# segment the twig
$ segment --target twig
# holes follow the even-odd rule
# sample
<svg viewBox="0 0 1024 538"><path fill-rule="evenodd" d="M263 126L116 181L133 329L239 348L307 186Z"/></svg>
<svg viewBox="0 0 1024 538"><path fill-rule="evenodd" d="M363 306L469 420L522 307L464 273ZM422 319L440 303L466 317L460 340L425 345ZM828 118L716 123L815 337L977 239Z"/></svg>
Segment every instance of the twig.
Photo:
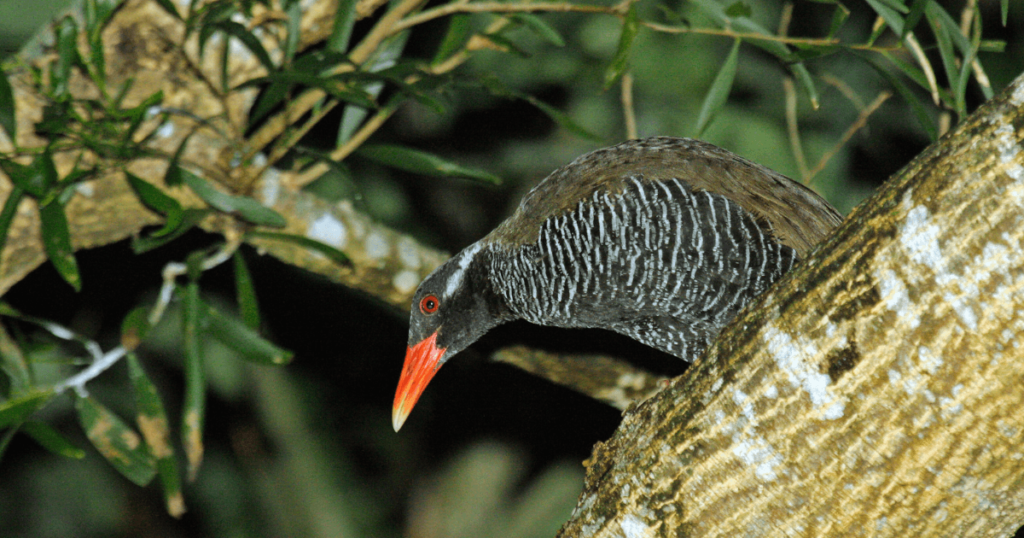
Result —
<svg viewBox="0 0 1024 538"><path fill-rule="evenodd" d="M938 106L941 104L937 80L933 69L921 46L912 31L907 35L905 40L918 63L921 67L929 86L934 104Z"/></svg>
<svg viewBox="0 0 1024 538"><path fill-rule="evenodd" d="M797 164L799 173L801 178L801 182L807 183L809 179L808 174L808 169L801 142L798 125L797 112L798 101L794 83L791 77L784 77L783 82L785 97L785 112L788 134L792 151Z"/></svg>
<svg viewBox="0 0 1024 538"><path fill-rule="evenodd" d="M630 72L625 72L621 79L621 98L623 109L625 123L626 135L628 139L634 139L638 138L636 118L633 97L633 78Z"/></svg>
<svg viewBox="0 0 1024 538"><path fill-rule="evenodd" d="M841 139L827 152L821 157L815 168L811 170L805 184L810 185L818 174L824 169L828 162L852 137L855 133L866 126L868 118L893 94L883 90L875 99L875 100L862 110L856 120L846 131Z"/></svg>

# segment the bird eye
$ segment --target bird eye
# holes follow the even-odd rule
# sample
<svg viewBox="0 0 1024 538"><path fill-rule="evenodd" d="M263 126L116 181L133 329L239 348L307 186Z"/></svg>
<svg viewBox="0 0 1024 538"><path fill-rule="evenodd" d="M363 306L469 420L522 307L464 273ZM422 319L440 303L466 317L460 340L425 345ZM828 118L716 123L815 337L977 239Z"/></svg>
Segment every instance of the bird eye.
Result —
<svg viewBox="0 0 1024 538"><path fill-rule="evenodd" d="M439 306L439 301L437 297L433 295L428 295L421 300L420 305L420 309L422 313L428 315L432 314L436 312Z"/></svg>

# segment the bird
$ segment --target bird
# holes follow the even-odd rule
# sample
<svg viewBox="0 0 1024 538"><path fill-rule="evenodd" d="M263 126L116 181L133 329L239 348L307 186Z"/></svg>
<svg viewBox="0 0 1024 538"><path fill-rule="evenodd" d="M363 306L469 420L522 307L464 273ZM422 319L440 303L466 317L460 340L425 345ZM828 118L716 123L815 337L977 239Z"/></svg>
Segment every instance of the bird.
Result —
<svg viewBox="0 0 1024 538"><path fill-rule="evenodd" d="M686 361L694 361L720 331L744 306L774 283L843 219L839 212L810 189L772 170L712 144L689 138L654 137L629 141L587 153L551 173L524 196L515 212L487 235L447 260L422 281L412 299L407 352L393 404L392 425L397 433L439 367L497 325L519 319L544 326L608 329Z"/></svg>

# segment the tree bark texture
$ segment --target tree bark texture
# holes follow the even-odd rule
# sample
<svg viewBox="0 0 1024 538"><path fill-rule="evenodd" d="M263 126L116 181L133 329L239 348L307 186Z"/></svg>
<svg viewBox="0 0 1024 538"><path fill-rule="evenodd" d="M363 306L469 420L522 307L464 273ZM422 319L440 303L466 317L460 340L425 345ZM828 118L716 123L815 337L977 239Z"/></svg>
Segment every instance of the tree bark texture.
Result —
<svg viewBox="0 0 1024 538"><path fill-rule="evenodd" d="M1024 522L1024 184L1024 75L909 164L874 197L861 205L815 252L734 321L693 368L651 399L629 409L613 438L597 446L588 464L585 491L560 537L751 536L1007 536Z"/></svg>
<svg viewBox="0 0 1024 538"><path fill-rule="evenodd" d="M226 88L266 73L255 57L236 43L211 40L204 55L199 54L197 33L185 38L185 24L164 11L152 0L126 0L103 30L108 88L118 88L131 78L134 82L123 105L133 107L157 91L163 91L162 106L188 112L170 115L163 124L156 117L143 126L145 133L161 129L148 150L166 157L139 158L126 165L130 172L162 187L168 163L186 138L190 137L179 162L230 192L252 196L282 214L288 222L284 232L320 240L344 251L353 263L342 267L319 254L282 241L254 238L249 242L283 261L322 274L335 281L373 295L405 311L418 283L448 256L370 219L347 202L332 204L294 187L291 180L299 174L259 165L259 159L238 160L248 152L244 136L249 110L256 95L256 89L222 92L220 49L232 46ZM139 233L144 226L160 223L161 217L141 205L122 174L115 166L100 178L82 184L66 208L74 249L103 246ZM0 296L46 259L35 201L27 198L20 205L0 259ZM34 135L34 123L40 121L46 103L25 68L10 76L15 95L19 143L22 147L42 147L46 142ZM300 49L326 38L332 26L336 2L316 2L303 11ZM42 67L44 73L57 57L52 48L52 33L48 28L18 55L21 63ZM73 78L71 91L76 99L97 98L96 86L80 73ZM200 207L204 204L185 187L172 187L166 191L187 206ZM66 175L76 163L77 152L57 152L54 157L59 174ZM234 225L229 218L210 218L201 225L211 232L226 233ZM8 177L0 170L0 199L6 200L13 188ZM268 32L263 39L272 56L280 53L280 46ZM67 12L81 22L84 18L82 2ZM12 149L11 141L0 131L0 152ZM84 163L96 163L95 155L84 154ZM79 48L86 45L82 34Z"/></svg>

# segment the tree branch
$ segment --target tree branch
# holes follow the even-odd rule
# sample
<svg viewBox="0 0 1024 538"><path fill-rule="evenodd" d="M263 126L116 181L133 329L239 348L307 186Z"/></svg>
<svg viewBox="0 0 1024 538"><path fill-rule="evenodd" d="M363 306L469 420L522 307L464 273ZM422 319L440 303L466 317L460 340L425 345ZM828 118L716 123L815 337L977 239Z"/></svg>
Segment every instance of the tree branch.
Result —
<svg viewBox="0 0 1024 538"><path fill-rule="evenodd" d="M1024 350L1020 337L1024 325L1024 82L1024 75L911 163L870 200L862 205L809 257L729 325L703 357L667 389L628 411L614 437L594 449L580 501L560 537L796 535L833 536L1002 536L1012 534L1024 519L1024 413Z"/></svg>

